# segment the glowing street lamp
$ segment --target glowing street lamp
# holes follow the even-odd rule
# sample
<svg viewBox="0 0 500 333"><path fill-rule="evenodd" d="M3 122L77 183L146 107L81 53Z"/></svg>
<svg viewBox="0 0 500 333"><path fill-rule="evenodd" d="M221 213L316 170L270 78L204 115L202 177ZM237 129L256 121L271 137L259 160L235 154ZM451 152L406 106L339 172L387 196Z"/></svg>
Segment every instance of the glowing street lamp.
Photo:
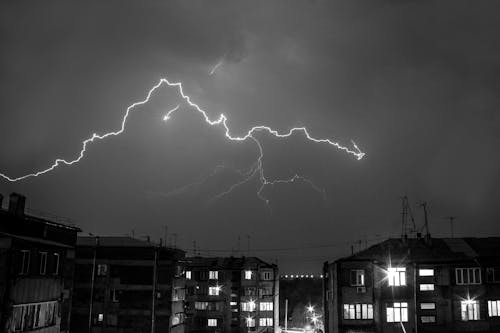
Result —
<svg viewBox="0 0 500 333"><path fill-rule="evenodd" d="M313 305L309 305L308 307L307 305L307 312L312 313L314 312L314 306Z"/></svg>

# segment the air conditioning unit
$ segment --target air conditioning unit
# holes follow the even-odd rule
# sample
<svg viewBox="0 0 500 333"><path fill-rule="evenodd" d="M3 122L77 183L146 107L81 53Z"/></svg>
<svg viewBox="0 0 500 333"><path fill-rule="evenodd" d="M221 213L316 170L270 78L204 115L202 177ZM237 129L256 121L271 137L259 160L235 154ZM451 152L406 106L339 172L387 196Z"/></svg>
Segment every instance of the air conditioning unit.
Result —
<svg viewBox="0 0 500 333"><path fill-rule="evenodd" d="M356 289L357 293L366 293L366 287L362 286L361 287L357 287Z"/></svg>

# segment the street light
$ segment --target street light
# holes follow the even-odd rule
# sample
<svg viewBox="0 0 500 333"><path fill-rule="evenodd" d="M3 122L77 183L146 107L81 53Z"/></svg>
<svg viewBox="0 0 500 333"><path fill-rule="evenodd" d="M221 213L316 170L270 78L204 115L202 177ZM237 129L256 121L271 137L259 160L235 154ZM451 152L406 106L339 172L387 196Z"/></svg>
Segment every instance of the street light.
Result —
<svg viewBox="0 0 500 333"><path fill-rule="evenodd" d="M308 307L307 305L307 310L309 313L313 313L314 311L314 306L313 305L309 305Z"/></svg>

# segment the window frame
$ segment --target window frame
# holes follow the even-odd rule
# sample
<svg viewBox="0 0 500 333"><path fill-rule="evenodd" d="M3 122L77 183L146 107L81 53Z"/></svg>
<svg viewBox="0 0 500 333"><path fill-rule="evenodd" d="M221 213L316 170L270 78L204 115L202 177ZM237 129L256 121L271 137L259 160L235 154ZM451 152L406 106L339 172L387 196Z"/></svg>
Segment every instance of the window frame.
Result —
<svg viewBox="0 0 500 333"><path fill-rule="evenodd" d="M487 301L488 309L488 317L492 318L499 317L500 317L500 300L489 300ZM494 304L494 308L493 306Z"/></svg>
<svg viewBox="0 0 500 333"><path fill-rule="evenodd" d="M373 320L374 318L373 307L373 303L343 303L343 320Z"/></svg>
<svg viewBox="0 0 500 333"><path fill-rule="evenodd" d="M47 267L47 252L45 251L39 251L40 258L39 263L39 274L42 275L46 275Z"/></svg>
<svg viewBox="0 0 500 333"><path fill-rule="evenodd" d="M394 302L392 303L386 303L386 322L389 323L401 323L408 322L408 302ZM400 318L399 319L398 321L396 317ZM391 313L391 316L389 316L389 313ZM396 316L396 312L398 315Z"/></svg>
<svg viewBox="0 0 500 333"><path fill-rule="evenodd" d="M481 268L479 267L458 267L460 268L455 268L455 281L456 285L478 285L482 284L482 277ZM478 276L480 281L476 281L476 272L479 272ZM472 283L471 281L471 277L472 277L474 281ZM466 275L467 277L467 283L465 280Z"/></svg>
<svg viewBox="0 0 500 333"><path fill-rule="evenodd" d="M388 267L388 277L388 286L391 287L402 287L407 286L406 269L406 267L402 266L399 266L395 267Z"/></svg>
<svg viewBox="0 0 500 333"><path fill-rule="evenodd" d="M20 251L21 253L21 267L19 273L19 275L25 275L29 274L30 265L31 257L31 251L29 250L24 250L24 249Z"/></svg>
<svg viewBox="0 0 500 333"><path fill-rule="evenodd" d="M461 316L460 315L461 321L477 321L481 319L480 316L480 304L479 300L465 300L467 301L462 301L460 302L461 308L461 312L460 310ZM472 320L470 317L471 313L472 315Z"/></svg>
<svg viewBox="0 0 500 333"><path fill-rule="evenodd" d="M59 275L60 259L60 253L54 252L53 255L55 262L54 269L52 273L52 275L56 275L55 276Z"/></svg>
<svg viewBox="0 0 500 333"><path fill-rule="evenodd" d="M357 286L355 287L361 286L365 286L365 270L363 269L351 269L350 272L350 278L349 276L350 281L349 281L351 286ZM354 276L354 280L353 282L353 278Z"/></svg>
<svg viewBox="0 0 500 333"><path fill-rule="evenodd" d="M435 269L433 268L419 268L419 277L430 277L435 276Z"/></svg>

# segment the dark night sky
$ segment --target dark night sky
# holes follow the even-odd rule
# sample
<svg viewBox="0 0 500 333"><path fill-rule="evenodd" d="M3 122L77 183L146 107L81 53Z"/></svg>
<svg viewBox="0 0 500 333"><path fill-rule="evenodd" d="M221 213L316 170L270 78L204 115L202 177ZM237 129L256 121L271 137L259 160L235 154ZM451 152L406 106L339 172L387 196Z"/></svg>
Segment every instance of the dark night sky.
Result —
<svg viewBox="0 0 500 333"><path fill-rule="evenodd" d="M75 158L83 139L95 132L101 133L118 128L127 105L144 98L150 87L162 77L184 82L186 92L214 118L222 112L227 115L233 134L244 134L252 125L265 124L284 131L295 126L306 126L315 137L329 137L349 146L352 138L368 156L361 161L329 146L314 144L297 135L289 140L277 140L267 135L259 135L265 151L264 166L268 178L286 178L299 171L327 191L326 199L303 183L275 186L264 191L270 200L269 210L256 196L257 182L250 182L215 203L209 199L238 179L236 174L228 168L188 191L170 191L207 176L218 164L245 169L256 160L257 150L253 142L237 143L226 140L220 129L206 125L199 115L186 106L167 123L161 121L165 112L180 102L174 89L160 89L149 104L133 111L124 134L90 146L86 156L78 165L63 167L43 176L15 183L0 180L0 193L19 192L28 196L28 206L72 218L87 232L123 235L134 228L136 235L149 234L157 238L163 234L163 224L178 235L178 244L191 250L194 239L202 249L234 249L241 234L241 248L246 249L246 235L251 235L251 248L307 248L300 250L252 252L268 260L278 259L283 273L320 271L322 261L349 254L352 241L400 234L400 195L408 194L419 224L423 215L416 203L428 200L432 233L436 236L449 236L449 226L442 216L455 215L457 235L483 236L499 234L500 158L497 147L500 143L500 38L499 1L123 1L2 1L0 5L0 172L16 177L48 166L56 157ZM222 64L212 77L208 72L222 59Z"/></svg>

